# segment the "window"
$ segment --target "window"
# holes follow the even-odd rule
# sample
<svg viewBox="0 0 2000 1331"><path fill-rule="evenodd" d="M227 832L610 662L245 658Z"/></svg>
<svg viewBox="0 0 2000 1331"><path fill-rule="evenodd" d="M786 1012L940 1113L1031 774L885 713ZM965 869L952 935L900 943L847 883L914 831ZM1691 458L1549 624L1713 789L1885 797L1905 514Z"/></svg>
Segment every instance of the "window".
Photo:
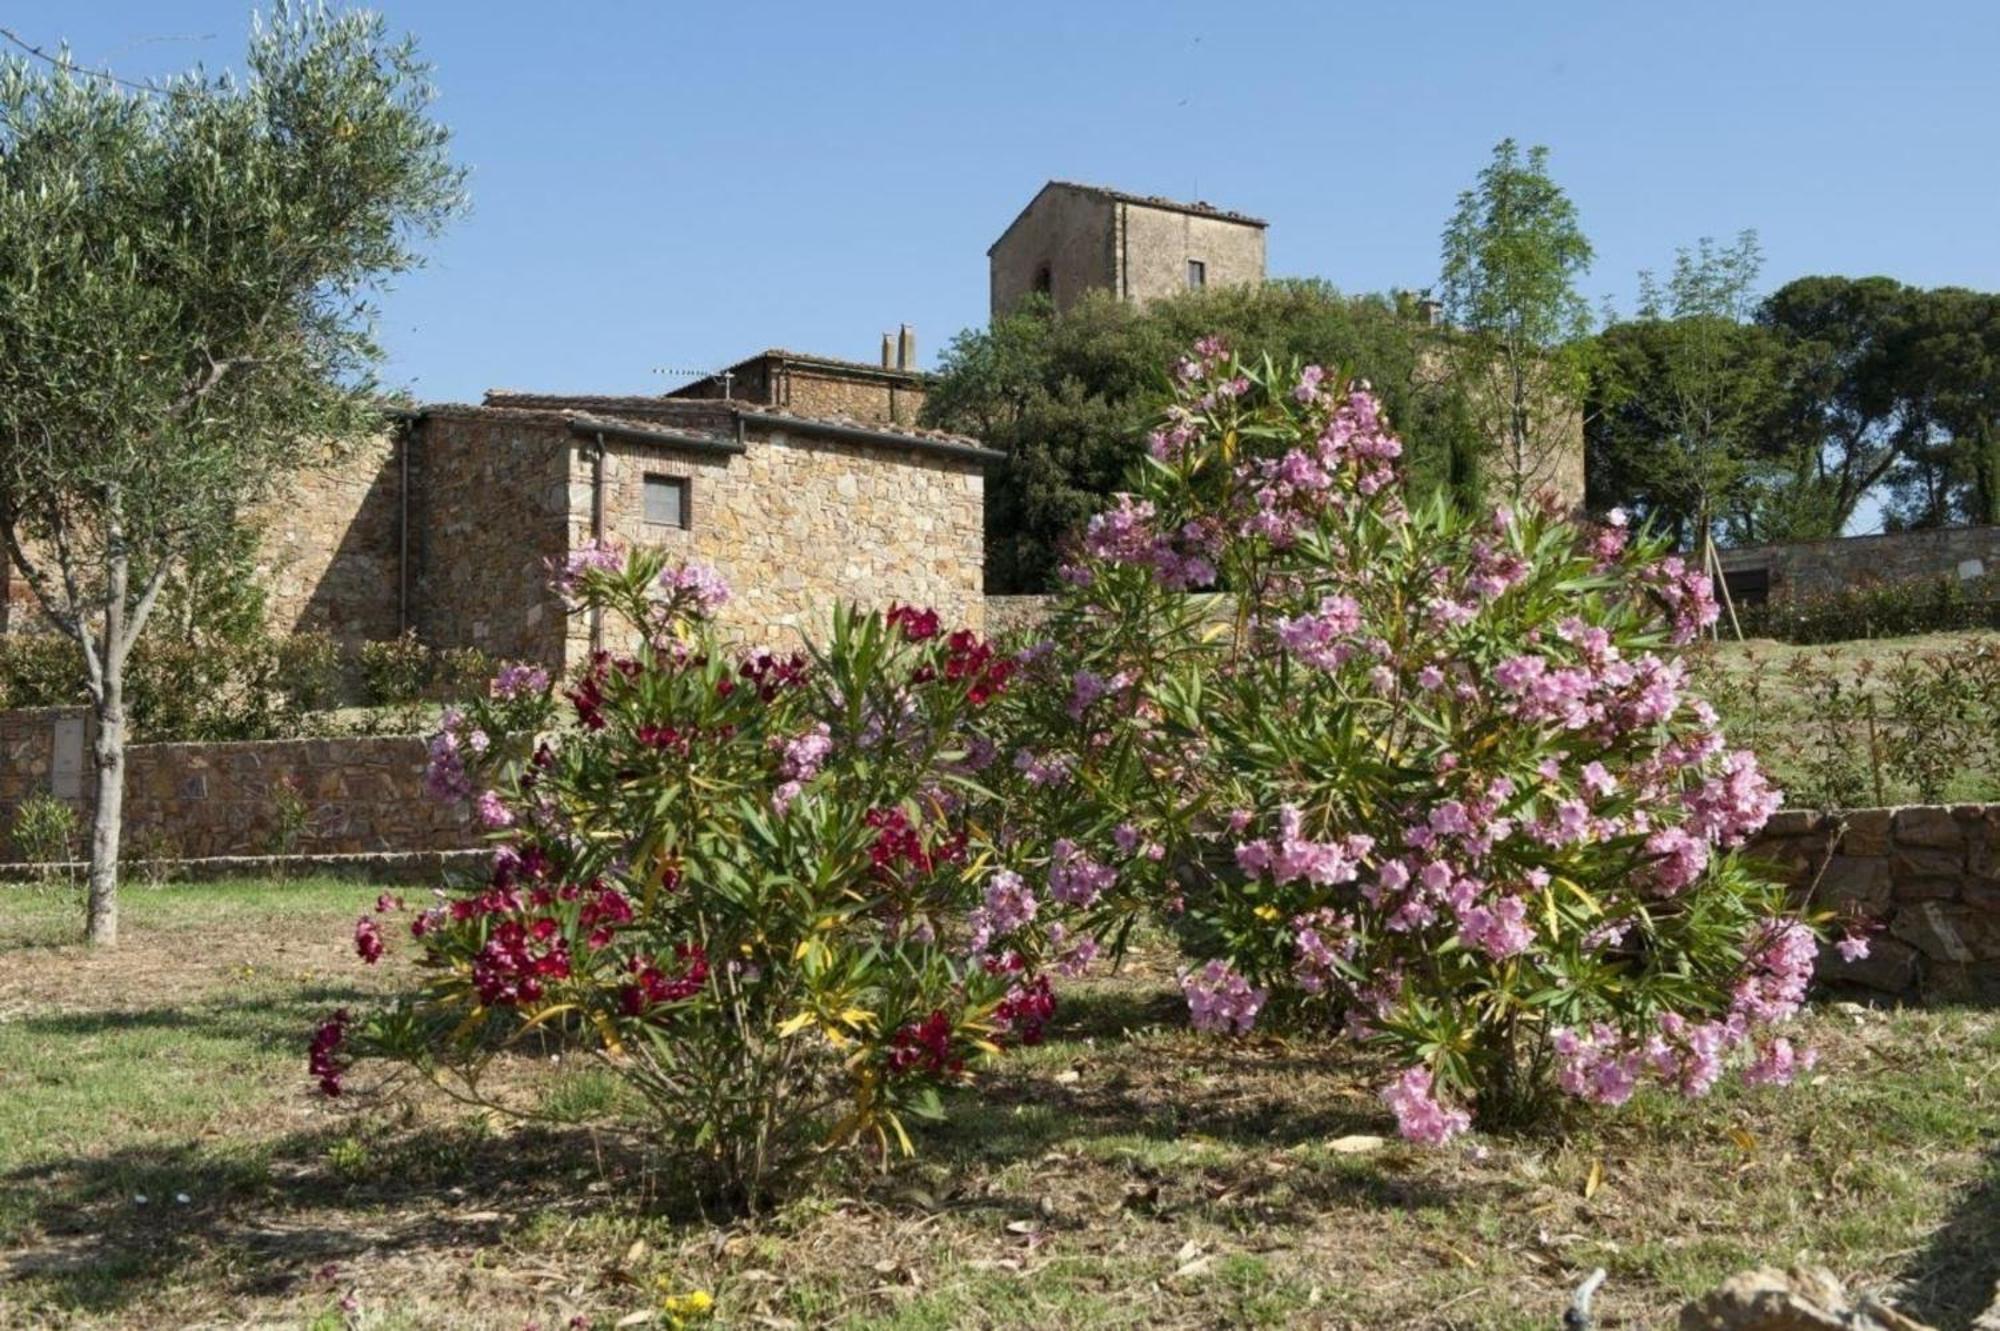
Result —
<svg viewBox="0 0 2000 1331"><path fill-rule="evenodd" d="M688 478L646 474L643 481L644 495L644 518L647 524L684 529L690 527L690 482Z"/></svg>
<svg viewBox="0 0 2000 1331"><path fill-rule="evenodd" d="M1052 295L1052 272L1049 264L1042 264L1035 273L1033 290L1037 293L1044 295Z"/></svg>
<svg viewBox="0 0 2000 1331"><path fill-rule="evenodd" d="M1733 570L1725 570L1723 574L1723 587L1736 605L1764 605L1770 600L1771 577L1769 567L1750 567Z"/></svg>
<svg viewBox="0 0 2000 1331"><path fill-rule="evenodd" d="M1205 261L1189 259L1187 263L1187 285L1189 289L1202 289L1205 285Z"/></svg>

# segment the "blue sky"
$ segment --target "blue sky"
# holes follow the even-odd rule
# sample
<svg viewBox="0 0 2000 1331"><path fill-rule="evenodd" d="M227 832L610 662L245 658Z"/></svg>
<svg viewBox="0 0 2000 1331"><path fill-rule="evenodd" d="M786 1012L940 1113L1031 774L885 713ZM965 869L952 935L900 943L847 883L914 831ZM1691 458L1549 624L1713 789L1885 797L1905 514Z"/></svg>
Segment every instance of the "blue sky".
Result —
<svg viewBox="0 0 2000 1331"><path fill-rule="evenodd" d="M1638 268L1669 264L1675 246L1755 226L1767 251L1766 287L1805 273L1887 274L1910 282L2000 288L2000 11L1993 1L1660 3L973 4L716 4L401 0L385 10L432 58L460 159L471 167L474 210L384 302L389 379L432 401L474 398L486 387L658 392L657 367L714 367L769 345L872 360L881 331L912 322L928 364L953 332L986 317L986 247L1047 177L1211 201L1269 218L1272 273L1319 276L1354 291L1429 285L1445 216L1501 136L1545 144L1599 251L1586 290L1631 308ZM15 0L4 22L33 42L69 41L79 57L136 77L240 56L250 8L240 0Z"/></svg>

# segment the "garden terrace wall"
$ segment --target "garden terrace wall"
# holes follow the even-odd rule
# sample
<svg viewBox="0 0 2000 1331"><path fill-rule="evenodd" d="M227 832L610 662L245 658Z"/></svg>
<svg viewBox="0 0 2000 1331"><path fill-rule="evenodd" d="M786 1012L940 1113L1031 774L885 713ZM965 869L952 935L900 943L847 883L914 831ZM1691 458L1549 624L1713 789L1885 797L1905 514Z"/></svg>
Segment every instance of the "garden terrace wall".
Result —
<svg viewBox="0 0 2000 1331"><path fill-rule="evenodd" d="M1827 948L1820 969L1822 979L1911 1000L2000 1002L2000 804L1866 809L1832 813L1788 811L1777 814L1747 849L1753 857L1782 866L1795 889L1810 892L1815 907L1862 913L1880 922L1867 959L1848 964Z"/></svg>
<svg viewBox="0 0 2000 1331"><path fill-rule="evenodd" d="M466 808L439 804L424 793L427 743L415 736L321 738L250 742L139 744L128 748L124 807L124 853L134 860L184 860L288 854L298 856L406 854L474 849L481 841ZM70 803L84 822L91 816L95 791L88 772L89 728L82 709L36 709L0 712L0 828L10 828L21 801L47 790ZM292 845L284 844L284 790L296 789L306 811ZM0 862L18 862L20 855L9 836L0 846Z"/></svg>
<svg viewBox="0 0 2000 1331"><path fill-rule="evenodd" d="M1833 594L1852 587L1899 583L1920 583L1943 577L1971 582L2000 572L2000 525L1955 528L1927 529L1738 548L1720 552L1720 561L1732 592L1746 599L1778 601Z"/></svg>

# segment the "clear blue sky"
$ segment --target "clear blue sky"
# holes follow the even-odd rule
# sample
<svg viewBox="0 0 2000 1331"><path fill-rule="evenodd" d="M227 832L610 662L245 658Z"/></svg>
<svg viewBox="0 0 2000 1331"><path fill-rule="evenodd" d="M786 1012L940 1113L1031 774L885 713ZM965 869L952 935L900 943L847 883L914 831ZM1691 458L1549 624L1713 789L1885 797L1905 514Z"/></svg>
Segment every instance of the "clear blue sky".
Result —
<svg viewBox="0 0 2000 1331"><path fill-rule="evenodd" d="M474 209L384 303L389 379L432 401L475 398L486 387L658 392L657 367L715 366L768 346L873 360L880 332L911 321L928 364L953 332L986 317L985 249L1047 177L1211 201L1269 218L1272 273L1322 276L1354 292L1431 284L1443 220L1501 136L1545 144L1599 251L1587 290L1631 308L1637 269L1668 264L1675 246L1755 226L1767 250L1766 287L1805 273L1886 274L1914 283L2000 288L2000 5L1988 0L1613 3L1113 4L550 3L399 0L385 10L432 58L460 159L471 167ZM37 43L68 39L79 58L134 77L240 57L251 6L239 0L15 0L3 21Z"/></svg>

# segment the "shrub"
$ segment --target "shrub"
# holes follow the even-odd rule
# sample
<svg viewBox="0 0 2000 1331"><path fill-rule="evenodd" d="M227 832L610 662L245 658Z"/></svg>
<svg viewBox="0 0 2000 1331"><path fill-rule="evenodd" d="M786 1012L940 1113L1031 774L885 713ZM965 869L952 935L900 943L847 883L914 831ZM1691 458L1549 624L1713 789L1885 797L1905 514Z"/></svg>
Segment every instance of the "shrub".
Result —
<svg viewBox="0 0 2000 1331"><path fill-rule="evenodd" d="M291 712L302 713L319 711L338 705L342 691L344 668L343 654L339 643L325 632L309 631L294 634L277 640L274 679L275 686L286 696Z"/></svg>
<svg viewBox="0 0 2000 1331"><path fill-rule="evenodd" d="M1836 592L1777 600L1762 604L1737 606L1737 616L1744 635L1801 644L1825 644L1851 640L2000 627L2000 590L1992 577L1970 580L1939 578L1848 587Z"/></svg>
<svg viewBox="0 0 2000 1331"><path fill-rule="evenodd" d="M10 835L16 852L22 861L32 865L50 867L75 861L78 856L79 818L71 805L46 792L39 792L22 801L16 810Z"/></svg>
<svg viewBox="0 0 2000 1331"><path fill-rule="evenodd" d="M1438 504L1407 508L1393 470L1399 449L1369 391L1319 371L1247 367L1209 342L1178 367L1176 395L1127 494L1090 523L1011 709L1017 737L1005 800L1006 880L993 873L974 939L993 957L1074 971L1146 913L1166 921L1193 958L1181 982L1198 1028L1239 1034L1261 1021L1355 1038L1390 1051L1403 1069L1383 1092L1408 1137L1441 1141L1479 1117L1498 1122L1540 1111L1554 1089L1615 1105L1648 1077L1692 1094L1706 1091L1738 1052L1752 1081L1787 1081L1803 1057L1775 1029L1800 1004L1816 953L1814 932L1786 909L1782 892L1729 854L1778 804L1750 753L1729 752L1674 650L1715 618L1707 579L1620 525L1581 530L1536 507L1475 518Z"/></svg>
<svg viewBox="0 0 2000 1331"><path fill-rule="evenodd" d="M430 786L442 798L469 799L500 845L489 880L416 916L408 927L428 979L422 991L364 1020L335 1019L315 1039L311 1066L329 1093L359 1053L406 1060L459 1082L461 1095L524 1113L481 1074L497 1051L532 1039L588 1047L647 1105L649 1130L687 1165L695 1183L755 1206L807 1164L859 1143L880 1154L909 1147L904 1118L937 1113L936 1086L961 1079L968 1059L1007 1040L1033 1040L1047 1012L1041 989L963 962L945 942L961 915L967 877L989 854L976 819L981 716L1012 668L970 633L944 634L929 612L839 613L823 650L787 657L728 649L705 617L725 592L710 572L641 553L622 563L596 549L574 559L561 584L580 603L632 624L641 643L630 656L602 654L561 694L538 667L510 666L433 740ZM356 924L356 947L368 962L382 956L390 898Z"/></svg>
<svg viewBox="0 0 2000 1331"><path fill-rule="evenodd" d="M372 705L390 705L411 703L423 698L431 682L434 669L434 655L431 649L420 641L412 628L392 639L365 642L360 647L358 657L365 696Z"/></svg>

